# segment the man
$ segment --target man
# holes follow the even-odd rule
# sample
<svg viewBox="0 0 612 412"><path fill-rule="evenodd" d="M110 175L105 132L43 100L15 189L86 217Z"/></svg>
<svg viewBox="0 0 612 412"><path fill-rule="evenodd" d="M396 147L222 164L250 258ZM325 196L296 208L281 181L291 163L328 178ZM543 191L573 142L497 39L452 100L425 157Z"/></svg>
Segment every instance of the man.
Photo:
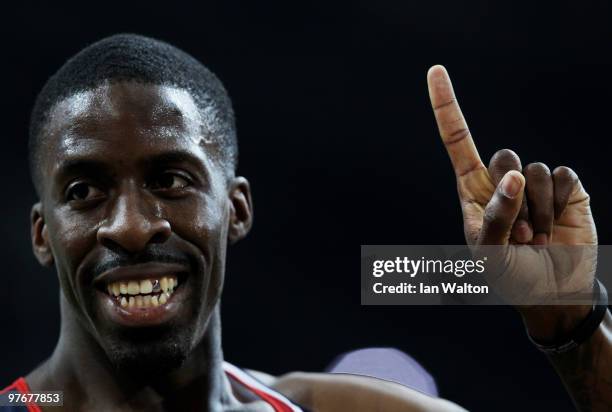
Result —
<svg viewBox="0 0 612 412"><path fill-rule="evenodd" d="M60 282L62 327L58 344L50 358L8 389L20 392L63 391L66 410L176 410L289 411L305 409L320 411L443 411L462 410L458 406L391 382L362 376L303 373L291 373L277 378L254 372L260 381L224 361L221 348L219 302L223 284L227 245L238 241L248 234L252 221L252 205L248 180L236 175L237 145L231 103L221 83L195 59L167 44L139 36L121 35L102 40L74 56L49 80L39 95L33 112L30 135L31 172L40 201L32 208L32 240L34 252L41 265L55 265ZM441 130L461 181L473 170L485 170L462 161L464 156L478 157L468 136L448 142L447 136L459 136L450 126L462 125L446 74L438 67L430 73L432 100ZM507 232L512 225L515 203L521 199L524 182L520 173L508 172L516 184L509 190L505 177L500 185L515 195L503 199L488 180L480 178L461 199L477 205L469 196L476 194L481 205L491 205L487 216L505 220L491 227ZM524 313L532 336L543 340L572 327L585 315L585 310L568 308L560 311ZM557 363L566 379L574 373L592 373L584 362L597 362L587 344ZM601 394L586 387L589 379L598 382L599 374L569 382L574 394ZM609 316L592 337L598 349L610 350L605 333ZM484 227L482 232L494 236L490 240L503 243L505 237ZM524 243L537 238L523 229ZM529 228L535 228L528 215L523 218ZM508 165L498 161L497 171Z"/></svg>
<svg viewBox="0 0 612 412"><path fill-rule="evenodd" d="M259 374L269 387L224 361L222 354L219 306L224 277L227 245L238 241L248 234L253 219L249 182L236 174L237 146L233 114L229 97L217 78L193 58L168 44L132 34L106 38L75 55L48 81L38 97L32 115L30 142L31 173L40 200L31 211L33 251L42 265L55 265L62 293L60 303L62 324L59 342L51 357L9 389L20 392L63 391L66 410L282 411L313 410L373 410L377 404L385 410L460 410L454 405L391 382L356 376L292 373L277 379Z"/></svg>

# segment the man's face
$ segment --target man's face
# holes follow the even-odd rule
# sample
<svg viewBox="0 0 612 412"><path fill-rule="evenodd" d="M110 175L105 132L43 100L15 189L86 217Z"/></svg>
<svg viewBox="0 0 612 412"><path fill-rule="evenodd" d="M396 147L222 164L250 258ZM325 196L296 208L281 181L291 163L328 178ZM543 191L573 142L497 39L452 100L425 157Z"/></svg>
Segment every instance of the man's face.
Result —
<svg viewBox="0 0 612 412"><path fill-rule="evenodd" d="M68 310L94 338L117 367L155 369L149 367L154 363L161 368L177 367L201 339L221 293L228 235L232 241L247 233L233 233L237 211L248 198L248 214L250 219L250 202L247 182L238 189L226 175L217 160L219 147L206 139L206 123L188 91L171 87L125 82L105 85L68 97L55 106L45 127L41 162L42 180L41 206L33 214L33 236L35 248L48 248L49 259L55 263Z"/></svg>

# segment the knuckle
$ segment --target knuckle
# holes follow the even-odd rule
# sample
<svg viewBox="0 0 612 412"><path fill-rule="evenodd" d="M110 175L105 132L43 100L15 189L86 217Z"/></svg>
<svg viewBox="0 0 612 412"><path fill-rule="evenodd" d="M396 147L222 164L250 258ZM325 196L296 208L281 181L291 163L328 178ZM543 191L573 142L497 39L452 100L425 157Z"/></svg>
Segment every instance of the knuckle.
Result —
<svg viewBox="0 0 612 412"><path fill-rule="evenodd" d="M514 159L518 158L518 156L513 150L505 148L505 149L498 150L492 157L492 160L499 160Z"/></svg>
<svg viewBox="0 0 612 412"><path fill-rule="evenodd" d="M434 112L437 112L448 107L453 105L457 103L457 102L456 98L453 97L442 103L438 105L433 108Z"/></svg>
<svg viewBox="0 0 612 412"><path fill-rule="evenodd" d="M460 142L466 138L470 135L470 133L469 129L462 127L448 133L444 136L445 142L448 145Z"/></svg>
<svg viewBox="0 0 612 412"><path fill-rule="evenodd" d="M525 174L527 174L536 177L551 176L551 174L550 170L547 165L541 162L535 162L527 165L524 170Z"/></svg>
<svg viewBox="0 0 612 412"><path fill-rule="evenodd" d="M497 210L494 204L490 204L484 211L483 220L483 226L489 231L495 231L503 226L503 222L500 215Z"/></svg>
<svg viewBox="0 0 612 412"><path fill-rule="evenodd" d="M553 175L556 178L568 181L572 181L574 182L578 180L578 175L570 168L566 166L559 166L553 170Z"/></svg>
<svg viewBox="0 0 612 412"><path fill-rule="evenodd" d="M513 169L520 170L520 160L517 154L513 151L509 149L500 149L492 156L489 164L494 167L501 169Z"/></svg>
<svg viewBox="0 0 612 412"><path fill-rule="evenodd" d="M515 170L520 172L522 169L520 160L517 154L513 151L509 149L500 149L491 158L489 164L489 172L495 181L499 181L508 171Z"/></svg>

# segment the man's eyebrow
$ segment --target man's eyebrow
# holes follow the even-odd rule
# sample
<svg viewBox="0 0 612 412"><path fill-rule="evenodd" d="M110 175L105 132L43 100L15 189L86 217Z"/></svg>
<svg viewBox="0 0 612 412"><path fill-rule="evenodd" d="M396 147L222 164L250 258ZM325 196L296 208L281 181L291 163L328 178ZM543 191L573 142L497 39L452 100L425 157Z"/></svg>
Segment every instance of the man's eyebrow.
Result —
<svg viewBox="0 0 612 412"><path fill-rule="evenodd" d="M199 157L187 151L175 150L153 155L143 159L142 162L146 164L156 164L187 163L191 164L199 169L204 172L206 168L206 162Z"/></svg>
<svg viewBox="0 0 612 412"><path fill-rule="evenodd" d="M60 178L78 173L83 173L95 175L110 173L110 166L108 162L95 159L83 158L72 158L60 162L56 169L57 171L56 176Z"/></svg>
<svg viewBox="0 0 612 412"><path fill-rule="evenodd" d="M56 175L57 179L61 179L77 174L98 175L96 176L112 175L113 171L113 167L112 163L105 160L96 159L84 157L69 158L60 162L56 169ZM149 167L157 167L168 164L189 164L196 168L198 172L202 173L204 178L208 176L207 163L205 160L187 151L175 150L152 155L138 159L142 166Z"/></svg>

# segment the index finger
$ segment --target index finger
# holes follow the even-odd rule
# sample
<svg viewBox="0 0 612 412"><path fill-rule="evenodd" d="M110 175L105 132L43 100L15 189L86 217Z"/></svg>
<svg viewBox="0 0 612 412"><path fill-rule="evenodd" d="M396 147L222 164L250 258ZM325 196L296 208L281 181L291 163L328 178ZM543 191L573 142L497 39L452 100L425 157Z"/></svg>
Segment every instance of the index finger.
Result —
<svg viewBox="0 0 612 412"><path fill-rule="evenodd" d="M485 167L481 160L468 127L455 96L450 78L445 68L439 64L430 68L427 76L430 99L440 134L451 160L457 178L467 175L471 172Z"/></svg>

